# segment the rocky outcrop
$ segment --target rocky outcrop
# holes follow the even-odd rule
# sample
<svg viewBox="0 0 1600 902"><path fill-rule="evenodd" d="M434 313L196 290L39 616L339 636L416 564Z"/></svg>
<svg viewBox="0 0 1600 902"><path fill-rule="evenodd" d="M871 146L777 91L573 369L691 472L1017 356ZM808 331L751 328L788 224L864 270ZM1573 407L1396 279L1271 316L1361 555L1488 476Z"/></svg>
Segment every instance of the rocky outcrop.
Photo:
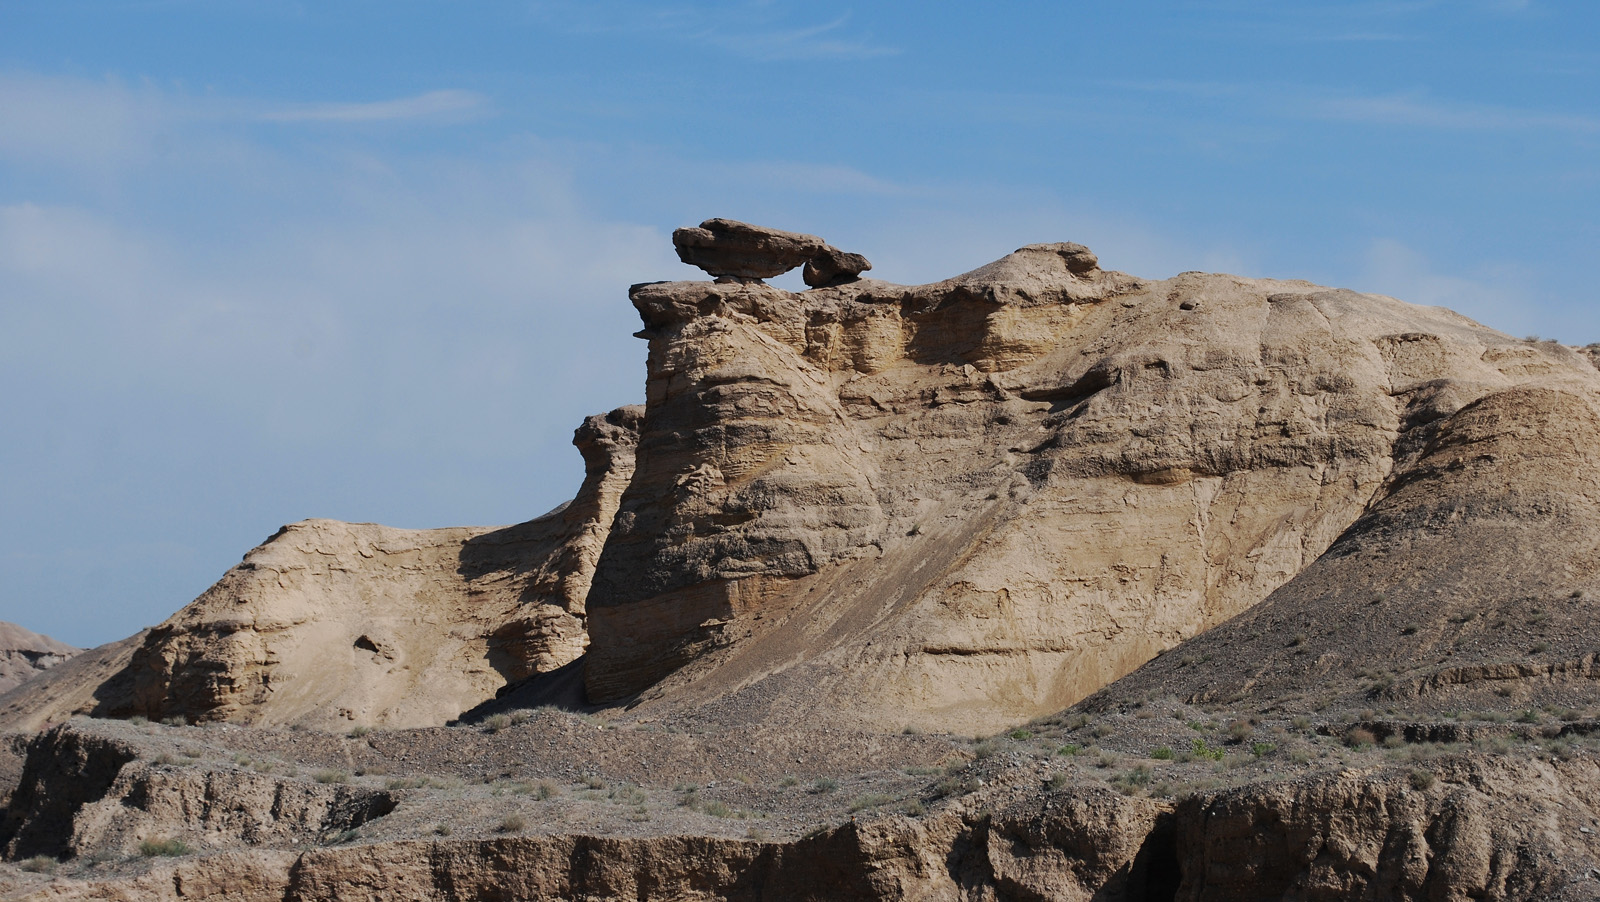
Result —
<svg viewBox="0 0 1600 902"><path fill-rule="evenodd" d="M872 267L863 255L841 251L815 236L782 231L719 218L703 221L700 226L674 230L673 241L681 262L699 267L721 281L756 281L777 276L803 265L803 281L813 288L852 282Z"/></svg>
<svg viewBox="0 0 1600 902"><path fill-rule="evenodd" d="M77 648L11 623L0 622L0 694L69 659L83 650Z"/></svg>
<svg viewBox="0 0 1600 902"><path fill-rule="evenodd" d="M201 597L147 634L122 671L127 691L77 708L103 714L345 728L355 725L405 726L442 723L491 697L509 683L557 669L581 656L586 645L585 606L589 581L623 488L631 475L638 409L626 408L586 420L574 439L586 462L587 476L574 501L541 518L512 527L412 530L313 519L285 527L256 549Z"/></svg>

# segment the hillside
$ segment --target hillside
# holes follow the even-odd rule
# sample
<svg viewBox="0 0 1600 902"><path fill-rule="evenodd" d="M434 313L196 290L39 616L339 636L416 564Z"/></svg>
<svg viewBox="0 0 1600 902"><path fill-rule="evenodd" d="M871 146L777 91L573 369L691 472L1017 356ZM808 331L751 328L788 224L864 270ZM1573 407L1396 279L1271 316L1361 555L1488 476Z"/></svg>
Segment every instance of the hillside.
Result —
<svg viewBox="0 0 1600 902"><path fill-rule="evenodd" d="M0 694L69 659L82 650L31 631L12 623L0 622Z"/></svg>

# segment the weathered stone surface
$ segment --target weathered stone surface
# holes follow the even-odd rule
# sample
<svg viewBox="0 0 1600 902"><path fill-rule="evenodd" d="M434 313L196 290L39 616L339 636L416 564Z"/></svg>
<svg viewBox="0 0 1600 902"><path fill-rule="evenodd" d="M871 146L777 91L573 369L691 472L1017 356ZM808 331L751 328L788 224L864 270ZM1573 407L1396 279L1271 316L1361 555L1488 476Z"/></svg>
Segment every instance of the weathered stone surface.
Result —
<svg viewBox="0 0 1600 902"><path fill-rule="evenodd" d="M65 661L83 651L77 648L11 623L0 622L0 694L44 671Z"/></svg>
<svg viewBox="0 0 1600 902"><path fill-rule="evenodd" d="M1418 423L1518 386L1561 385L1588 398L1600 388L1594 368L1567 348L1517 341L1447 311L1303 283L1190 273L1155 283L1104 270L1081 244L1034 245L946 282L908 287L867 280L793 295L767 286L684 282L637 285L631 293L650 343L647 404L636 472L595 578L586 671L593 700L641 699L647 710L723 704L731 717L896 719L926 728L986 730L1064 707L1202 631L1247 610L1314 563L1417 458Z"/></svg>

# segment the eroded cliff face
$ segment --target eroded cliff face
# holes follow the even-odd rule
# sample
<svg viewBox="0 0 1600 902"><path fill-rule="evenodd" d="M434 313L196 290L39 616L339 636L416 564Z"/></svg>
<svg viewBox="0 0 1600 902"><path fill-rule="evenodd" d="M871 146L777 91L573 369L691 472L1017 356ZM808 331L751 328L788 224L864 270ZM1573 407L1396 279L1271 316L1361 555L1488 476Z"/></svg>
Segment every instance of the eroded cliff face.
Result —
<svg viewBox="0 0 1600 902"><path fill-rule="evenodd" d="M24 777L0 836L8 856L60 855L64 872L52 880L0 865L0 890L10 899L457 900L523 899L1048 900L1187 902L1254 900L1580 900L1600 894L1600 770L1592 753L1552 756L1453 751L1405 765L1368 755L1369 765L1251 780L1230 788L1195 791L1177 800L1124 794L1093 778L1097 771L1024 756L989 764L956 795L924 789L928 811L824 815L814 829L768 839L725 819L687 833L570 807L559 831L489 831L466 826L464 790L396 791L249 772L203 755L185 763L150 761L150 746L169 738L79 723L34 739ZM190 851L174 861L125 858L151 839L183 842ZM458 837L422 831L453 816L462 824ZM217 741L218 736L191 729L179 742ZM611 807L598 791L576 806ZM557 804L523 797L523 811ZM639 732L626 741L648 746L653 735ZM453 791L454 811L440 810Z"/></svg>
<svg viewBox="0 0 1600 902"><path fill-rule="evenodd" d="M1569 349L1518 342L1448 311L1301 283L1190 273L1157 283L1103 270L1081 245L1035 245L948 282L908 288L865 279L795 294L750 281L647 283L631 290L650 342L647 401L637 465L590 593L588 692L598 702L641 698L646 708L727 703L737 716L894 718L922 728L990 729L1069 705L1188 638L1251 607L1316 560L1381 494L1396 465L1417 455L1403 440L1417 422L1440 418L1493 391L1556 380L1595 389L1595 370Z"/></svg>
<svg viewBox="0 0 1600 902"><path fill-rule="evenodd" d="M128 689L90 708L101 713L342 729L353 725L411 726L442 723L487 699L511 682L556 669L580 657L586 645L585 603L592 574L624 485L632 474L638 408L626 408L586 420L574 439L586 462L587 476L574 501L543 517L516 526L415 530L314 519L287 526L249 554L211 589L147 635L126 668Z"/></svg>

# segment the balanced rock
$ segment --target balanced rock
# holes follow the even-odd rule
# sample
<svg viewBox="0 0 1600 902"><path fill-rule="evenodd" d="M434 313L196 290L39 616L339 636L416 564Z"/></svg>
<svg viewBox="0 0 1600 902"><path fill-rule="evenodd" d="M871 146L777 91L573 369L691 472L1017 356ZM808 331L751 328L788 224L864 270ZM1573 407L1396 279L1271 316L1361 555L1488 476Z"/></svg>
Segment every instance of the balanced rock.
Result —
<svg viewBox="0 0 1600 902"><path fill-rule="evenodd" d="M704 221L699 227L676 229L673 234L674 246L683 262L700 268L723 281L748 281L775 277L803 265L805 282L814 288L850 282L872 266L862 255L840 251L816 236L777 230L727 219L715 218Z"/></svg>

